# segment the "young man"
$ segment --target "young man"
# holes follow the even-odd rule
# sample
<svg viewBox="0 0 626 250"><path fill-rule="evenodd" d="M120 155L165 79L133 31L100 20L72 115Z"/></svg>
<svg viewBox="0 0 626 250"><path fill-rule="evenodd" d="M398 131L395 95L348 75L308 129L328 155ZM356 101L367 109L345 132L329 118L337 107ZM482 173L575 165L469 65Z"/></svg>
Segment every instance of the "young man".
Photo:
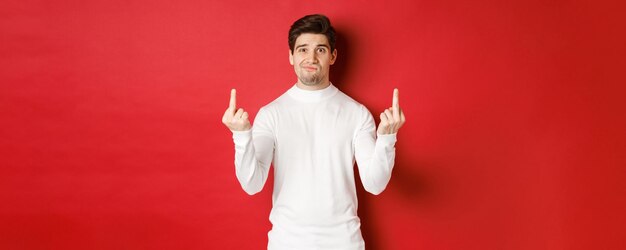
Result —
<svg viewBox="0 0 626 250"><path fill-rule="evenodd" d="M365 107L340 91L329 80L329 70L337 58L335 46L335 32L327 17L320 15L310 15L297 20L289 30L289 60L299 80L285 93L259 110L252 128L245 110L236 108L236 92L232 89L230 103L221 121L232 131L235 148L235 163L236 175L243 189L250 195L257 193L264 187L272 161L274 169L273 207L269 217L273 226L268 235L268 249L365 249L360 229L360 221L357 215L357 200L354 175L354 160L358 163L360 177L366 191L376 195L383 191L390 179L395 156L396 133L406 120L398 104L398 89L393 92L392 107L380 114L381 121L377 130L371 114Z"/></svg>

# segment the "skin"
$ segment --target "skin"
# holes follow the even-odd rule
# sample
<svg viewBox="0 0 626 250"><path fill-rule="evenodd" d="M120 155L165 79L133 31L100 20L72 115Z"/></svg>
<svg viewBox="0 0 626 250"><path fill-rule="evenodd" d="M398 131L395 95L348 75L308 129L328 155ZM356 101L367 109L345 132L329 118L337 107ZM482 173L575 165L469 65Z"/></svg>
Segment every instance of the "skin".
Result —
<svg viewBox="0 0 626 250"><path fill-rule="evenodd" d="M309 34L305 33L298 37L294 45L294 51L289 50L289 62L294 68L298 81L296 84L299 88L307 90L318 90L326 88L330 85L329 76L329 67L335 63L337 56L337 50L330 52L330 45L325 35L321 34Z"/></svg>
<svg viewBox="0 0 626 250"><path fill-rule="evenodd" d="M298 81L295 85L301 89L310 90L318 90L326 88L330 85L329 76L329 67L335 63L337 56L337 50L330 51L330 46L325 35L321 34L312 34L306 33L300 35L296 40L294 47L294 51L289 50L289 59L290 63L294 68ZM395 134L405 122L405 116L399 105L399 92L397 88L393 90L392 106L384 110L380 115L381 120L377 130L378 135ZM246 131L251 129L251 124L248 118L248 113L242 109L236 107L236 90L232 88L229 105L224 114L221 122L232 131Z"/></svg>

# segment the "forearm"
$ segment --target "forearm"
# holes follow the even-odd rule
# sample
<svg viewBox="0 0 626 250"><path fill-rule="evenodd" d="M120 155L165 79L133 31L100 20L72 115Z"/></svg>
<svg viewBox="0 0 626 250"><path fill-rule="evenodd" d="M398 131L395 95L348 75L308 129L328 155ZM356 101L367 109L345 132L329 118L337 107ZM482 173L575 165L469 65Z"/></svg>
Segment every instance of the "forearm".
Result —
<svg viewBox="0 0 626 250"><path fill-rule="evenodd" d="M361 149L357 159L359 166L359 173L365 189L369 192L376 195L380 194L386 187L390 180L395 160L395 150L396 134L388 134L386 135L378 135L378 139L370 138L361 138L356 142L366 145L356 145L362 148ZM370 144L369 148L367 144Z"/></svg>
<svg viewBox="0 0 626 250"><path fill-rule="evenodd" d="M260 154L268 154L267 150L263 150L263 144L264 138L253 138L251 129L247 131L233 131L233 141L235 145L235 161L234 161L237 179L246 193L252 195L261 191L266 181L270 165L270 163L262 159L265 158ZM256 139L260 142L255 143Z"/></svg>

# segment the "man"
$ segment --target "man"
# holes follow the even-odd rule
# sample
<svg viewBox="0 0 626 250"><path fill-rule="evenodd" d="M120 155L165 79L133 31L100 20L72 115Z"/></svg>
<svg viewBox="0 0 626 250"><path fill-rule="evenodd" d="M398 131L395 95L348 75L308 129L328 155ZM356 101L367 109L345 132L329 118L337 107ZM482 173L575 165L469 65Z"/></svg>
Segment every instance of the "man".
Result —
<svg viewBox="0 0 626 250"><path fill-rule="evenodd" d="M360 229L360 221L357 215L357 200L354 176L354 162L356 158L363 187L369 192L376 195L383 191L390 179L395 156L396 133L406 120L398 104L398 90L394 89L391 107L380 114L381 121L377 130L371 114L365 107L340 91L329 80L329 70L338 57L335 47L335 32L327 17L320 15L310 15L297 20L291 27L289 33L289 59L298 79L296 84L272 102L260 109L252 127L244 110L236 107L236 91L232 89L229 107L225 112L222 121L232 131L235 148L235 163L236 175L243 189L250 195L257 193L264 187L272 161L274 169L273 207L269 217L273 226L268 235L268 249L365 249Z"/></svg>

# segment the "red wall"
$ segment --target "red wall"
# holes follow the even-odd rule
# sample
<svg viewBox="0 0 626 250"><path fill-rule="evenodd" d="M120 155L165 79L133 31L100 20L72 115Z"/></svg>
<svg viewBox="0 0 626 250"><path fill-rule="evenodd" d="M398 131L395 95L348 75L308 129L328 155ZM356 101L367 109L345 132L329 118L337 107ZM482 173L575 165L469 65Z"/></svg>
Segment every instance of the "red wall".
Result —
<svg viewBox="0 0 626 250"><path fill-rule="evenodd" d="M271 182L256 196L245 195L234 176L232 135L219 121L227 105L230 88L238 88L238 104L253 113L290 87L296 80L288 59L287 32L290 24L302 15L321 12L329 16L339 32L339 59L330 80L376 114L391 104L392 88L400 88L400 101L408 120L399 135L396 166L388 189L377 197L359 190L360 213L368 249L626 249L626 184L626 142L625 88L626 48L624 8L615 3L592 1L352 1L34 1L12 0L0 2L0 249L261 249L266 246L271 200Z"/></svg>

